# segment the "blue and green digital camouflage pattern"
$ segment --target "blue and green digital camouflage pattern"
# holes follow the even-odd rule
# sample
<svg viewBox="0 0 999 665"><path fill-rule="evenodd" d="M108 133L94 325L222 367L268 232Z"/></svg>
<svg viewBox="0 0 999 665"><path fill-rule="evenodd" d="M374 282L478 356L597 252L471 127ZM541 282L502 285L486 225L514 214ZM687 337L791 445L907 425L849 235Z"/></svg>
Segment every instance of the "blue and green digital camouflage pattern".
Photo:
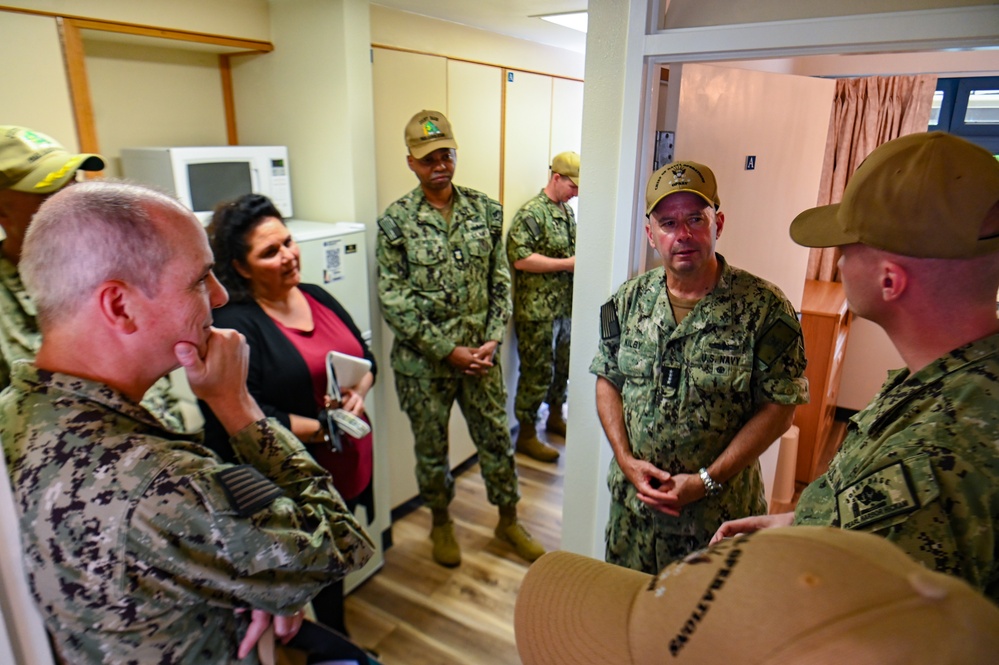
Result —
<svg viewBox="0 0 999 665"><path fill-rule="evenodd" d="M221 464L211 451L166 430L143 408L108 386L72 376L38 370L25 360L14 363L11 386L0 396L0 433L19 517L25 572L61 661L76 664L170 663L215 664L256 661L256 655L238 662L235 654L249 615L235 613L236 608L258 608L277 614L295 613L325 585L364 564L371 554L373 544L338 496L328 476L291 433L272 420L253 423L231 439L238 458L252 468ZM243 517L223 486L223 474L232 469L259 470L260 483L279 495Z"/></svg>
<svg viewBox="0 0 999 665"><path fill-rule="evenodd" d="M625 424L633 456L671 473L695 474L712 463L764 403L800 404L808 401L803 340L793 308L777 287L740 269L729 266L719 254L723 269L717 286L676 326L669 301L664 269L659 267L625 283L601 310L601 338L590 372L610 380L622 394ZM678 518L664 515L645 507L616 462L612 460L608 480L612 503L607 530L606 561L654 574L671 561L705 545L723 521L766 512L763 484L758 462L728 480L722 493L685 506Z"/></svg>
<svg viewBox="0 0 999 665"><path fill-rule="evenodd" d="M454 401L458 400L480 458L489 500L498 505L514 505L519 499L515 464L505 408L507 396L497 352L494 365L484 377L468 377L445 360L456 346L478 347L489 341L501 341L511 310L509 269L502 239L502 207L483 193L455 185L450 224L428 203L420 186L389 206L379 219L376 253L379 267L378 286L382 312L395 337L390 355L400 404L412 424L417 462L416 474L422 499L431 507L444 508L454 496L448 456L447 420Z"/></svg>
<svg viewBox="0 0 999 665"><path fill-rule="evenodd" d="M956 349L913 374L904 369L892 372L873 402L851 418L846 439L826 473L804 489L795 512L795 524L830 526L867 531L882 535L931 569L961 577L999 603L999 333Z"/></svg>
<svg viewBox="0 0 999 665"><path fill-rule="evenodd" d="M0 388L5 387L10 383L10 368L13 362L19 360L34 360L41 343L41 334L37 321L37 311L34 303L24 287L17 267L7 259L0 257ZM185 429L183 416L179 401L173 392L169 378L164 376L154 384L143 398L143 404L172 430L181 432Z"/></svg>

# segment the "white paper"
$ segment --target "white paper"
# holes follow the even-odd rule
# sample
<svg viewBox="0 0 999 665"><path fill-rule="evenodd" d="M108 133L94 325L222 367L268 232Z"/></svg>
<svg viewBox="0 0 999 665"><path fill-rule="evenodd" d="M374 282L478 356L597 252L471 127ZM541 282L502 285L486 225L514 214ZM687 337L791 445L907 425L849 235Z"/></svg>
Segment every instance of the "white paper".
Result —
<svg viewBox="0 0 999 665"><path fill-rule="evenodd" d="M333 367L336 374L337 381L341 389L352 388L357 385L364 376L370 371L371 363L366 359L331 351L330 354L333 360Z"/></svg>

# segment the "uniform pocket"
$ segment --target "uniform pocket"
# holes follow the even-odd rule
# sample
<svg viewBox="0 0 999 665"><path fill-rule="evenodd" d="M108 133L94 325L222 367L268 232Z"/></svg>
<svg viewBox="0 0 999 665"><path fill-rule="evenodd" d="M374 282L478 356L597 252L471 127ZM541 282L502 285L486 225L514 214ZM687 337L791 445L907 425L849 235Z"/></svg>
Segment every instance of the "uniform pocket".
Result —
<svg viewBox="0 0 999 665"><path fill-rule="evenodd" d="M410 243L407 249L407 257L409 265L409 274L411 286L415 289L421 291L441 291L445 282L445 273L447 254L447 248L439 242L432 240L418 240Z"/></svg>

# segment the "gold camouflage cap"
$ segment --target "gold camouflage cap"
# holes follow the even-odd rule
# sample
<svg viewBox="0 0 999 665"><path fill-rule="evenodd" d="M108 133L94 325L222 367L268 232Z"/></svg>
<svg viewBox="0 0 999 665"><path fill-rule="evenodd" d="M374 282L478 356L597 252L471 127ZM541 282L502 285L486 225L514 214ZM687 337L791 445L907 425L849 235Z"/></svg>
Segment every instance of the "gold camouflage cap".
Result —
<svg viewBox="0 0 999 665"><path fill-rule="evenodd" d="M449 120L442 113L430 110L422 110L411 118L405 129L405 140L410 153L414 158L419 159L436 150L443 148L458 149Z"/></svg>
<svg viewBox="0 0 999 665"><path fill-rule="evenodd" d="M557 154L553 159L551 165L551 171L564 176L570 179L574 185L579 186L580 156L576 153L571 151L567 151Z"/></svg>
<svg viewBox="0 0 999 665"><path fill-rule="evenodd" d="M653 173L648 182L646 190L646 216L648 216L660 201L671 194L682 192L690 192L699 196L716 209L720 208L720 203L715 176L709 167L692 161L683 161L668 164Z"/></svg>
<svg viewBox="0 0 999 665"><path fill-rule="evenodd" d="M5 125L0 127L0 188L30 193L45 194L57 191L73 178L78 170L99 171L104 169L105 163L101 156L94 154L74 154L69 152L59 143L45 134L20 126Z"/></svg>
<svg viewBox="0 0 999 665"><path fill-rule="evenodd" d="M568 552L549 552L530 566L520 588L515 607L515 635L523 665L641 665L727 663L746 665L992 665L999 653L999 609L962 579L928 570L884 538L872 534L825 527L798 526L769 529L729 539L673 563L654 576Z"/></svg>
<svg viewBox="0 0 999 665"><path fill-rule="evenodd" d="M999 201L999 162L986 150L956 136L942 132L924 132L901 137L880 145L861 163L846 186L841 202L807 210L798 215L791 224L790 235L796 243L810 247L828 247L859 243L904 256L952 259L982 256L999 250L999 236L980 238L982 224L991 208Z"/></svg>

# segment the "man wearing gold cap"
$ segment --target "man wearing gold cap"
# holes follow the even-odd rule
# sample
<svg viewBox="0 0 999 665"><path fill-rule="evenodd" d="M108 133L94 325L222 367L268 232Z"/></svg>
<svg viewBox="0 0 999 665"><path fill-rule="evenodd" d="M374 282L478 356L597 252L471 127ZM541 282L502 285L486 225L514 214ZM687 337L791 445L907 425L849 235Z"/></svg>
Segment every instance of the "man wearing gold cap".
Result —
<svg viewBox="0 0 999 665"><path fill-rule="evenodd" d="M102 171L105 166L104 158L95 154L77 154L69 152L59 143L45 134L20 126L0 125L0 224L5 236L0 247L0 388L9 384L11 363L19 359L33 360L41 344L41 335L36 317L35 305L23 286L18 268L24 237L34 213L49 196L74 183L79 171ZM183 417L167 377L154 384L142 403L173 429L183 429Z"/></svg>
<svg viewBox="0 0 999 665"><path fill-rule="evenodd" d="M804 490L794 512L734 521L723 525L714 539L767 527L794 524L832 526L875 533L890 539L926 567L961 577L999 603L999 325L995 302L999 287L999 162L987 151L953 135L935 132L907 135L878 146L852 175L840 203L807 210L794 219L789 232L797 243L812 247L842 247L839 269L851 310L883 328L907 366L891 373L872 403L850 419L846 438L827 472Z"/></svg>
<svg viewBox="0 0 999 665"><path fill-rule="evenodd" d="M494 535L513 546L520 557L533 561L545 552L517 519L516 504L521 498L506 411L506 389L496 353L510 314L510 274L502 237L502 209L499 203L478 191L452 184L457 145L448 119L441 112L425 110L414 115L406 126L407 164L417 177L420 185L388 207L379 219L376 254L379 268L378 289L383 315L395 336L390 357L400 404L409 417L414 435L420 497L433 513L432 537L434 561L445 566L458 566L462 557L448 508L455 492L448 451L448 424L452 404L458 401L479 456L489 501L498 507L500 516Z"/></svg>
<svg viewBox="0 0 999 665"><path fill-rule="evenodd" d="M646 190L647 235L651 246L662 256L663 266L626 282L601 309L601 339L590 369L597 377L597 409L614 454L608 481L612 497L611 513L606 532L606 558L609 562L653 574L672 561L706 545L719 524L734 517L767 513L758 456L790 426L795 406L808 400L802 334L792 306L775 285L728 264L714 249L725 223L714 175L708 167L694 162L674 162L653 173Z"/></svg>
<svg viewBox="0 0 999 665"><path fill-rule="evenodd" d="M576 152L563 152L553 158L548 182L541 192L522 206L514 218L507 237L507 251L514 278L514 319L520 365L515 404L516 416L520 424L516 444L517 451L544 462L554 462L560 455L556 449L538 439L535 423L542 399L549 405L546 430L564 438L566 429L562 408L566 398L570 344L571 301L575 255L576 225L574 210L566 204L578 194L580 160Z"/></svg>

